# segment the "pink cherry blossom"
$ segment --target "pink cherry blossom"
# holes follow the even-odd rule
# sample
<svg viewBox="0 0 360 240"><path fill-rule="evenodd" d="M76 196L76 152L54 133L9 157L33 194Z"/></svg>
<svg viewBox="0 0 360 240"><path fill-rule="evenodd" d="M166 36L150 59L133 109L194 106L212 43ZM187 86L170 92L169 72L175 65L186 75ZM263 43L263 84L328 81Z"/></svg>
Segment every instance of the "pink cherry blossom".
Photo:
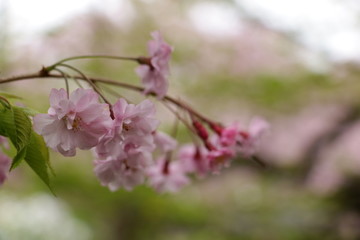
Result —
<svg viewBox="0 0 360 240"><path fill-rule="evenodd" d="M98 160L94 161L95 165L94 171L103 186L107 186L112 192L122 187L126 189L126 190L130 190L134 187L144 182L145 174L145 169L152 164L152 155L150 150L143 146L137 146L133 144L133 140L126 139L119 147L123 149L120 155L116 156L110 156L105 160Z"/></svg>
<svg viewBox="0 0 360 240"><path fill-rule="evenodd" d="M166 94L168 89L168 82L167 77L169 74L169 68L168 64L173 48L164 41L159 32L156 31L151 33L153 40L150 40L148 44L148 49L150 61L145 61L136 69L136 73L140 76L143 84L145 88L144 94L155 93L159 98L163 98ZM148 60L146 57L142 59Z"/></svg>
<svg viewBox="0 0 360 240"><path fill-rule="evenodd" d="M201 177L206 175L210 169L210 161L208 157L208 151L203 147L197 146L190 144L188 144L181 147L178 152L177 157L182 165L185 172L191 173L195 172Z"/></svg>
<svg viewBox="0 0 360 240"><path fill-rule="evenodd" d="M145 143L138 140L141 139L143 140L147 138L140 138L133 136L128 136L124 141L121 146L126 156L128 166L132 166L137 168L149 166L152 162L152 153L154 150L154 145L147 144L143 144ZM147 137L149 141L151 136L147 136Z"/></svg>
<svg viewBox="0 0 360 240"><path fill-rule="evenodd" d="M210 166L211 171L216 174L220 172L220 170L224 167L229 167L230 165L231 159L235 157L235 153L233 149L228 147L223 147L219 146L210 151L209 152L207 156L210 162L209 164Z"/></svg>
<svg viewBox="0 0 360 240"><path fill-rule="evenodd" d="M122 127L118 127L113 124L112 128L109 130L107 134L103 137L95 148L96 157L99 159L105 159L109 156L117 157L124 153L122 146L121 148L120 146L123 140L123 136L121 135Z"/></svg>
<svg viewBox="0 0 360 240"><path fill-rule="evenodd" d="M217 146L226 147L229 149L232 149L238 153L246 157L249 157L255 154L257 145L258 145L260 140L262 136L266 131L269 127L269 124L264 120L260 118L254 118L250 123L248 129L243 129L239 127L236 123L229 126L221 129L219 138L215 141Z"/></svg>
<svg viewBox="0 0 360 240"><path fill-rule="evenodd" d="M124 134L129 135L135 135L142 136L150 134L155 131L158 125L159 125L159 121L155 117L156 110L154 105L151 101L147 99L136 105L132 104L127 104L125 100L121 98L122 104L115 104L114 109L115 119L121 122L123 126ZM118 112L118 105L120 110Z"/></svg>
<svg viewBox="0 0 360 240"><path fill-rule="evenodd" d="M1 152L0 153L0 185L2 185L6 179L8 174L11 163L11 159L6 155Z"/></svg>
<svg viewBox="0 0 360 240"><path fill-rule="evenodd" d="M190 182L188 177L185 174L184 170L178 162L170 162L164 158L159 158L154 165L148 168L146 172L147 173L149 185L154 188L159 192L176 192L182 187Z"/></svg>
<svg viewBox="0 0 360 240"><path fill-rule="evenodd" d="M103 186L107 186L111 191L115 191L122 187L128 190L132 190L132 188L143 183L145 178L144 172L141 166L135 167L137 166L129 166L127 162L132 162L125 159L117 158L113 158L109 157L108 159L104 160L98 160L94 161L95 165L94 171Z"/></svg>
<svg viewBox="0 0 360 240"><path fill-rule="evenodd" d="M149 100L145 100L137 105L129 104L124 99L120 99L113 105L113 110L115 118L112 126L108 133L102 138L96 148L97 158L104 159L110 156L116 157L119 155L124 154L129 146L134 146L131 148L140 148L145 149L150 152L154 151L155 146L152 132L154 132L160 122L155 117L155 105Z"/></svg>
<svg viewBox="0 0 360 240"><path fill-rule="evenodd" d="M10 145L9 147L9 143L6 137L0 136L0 146L1 144L4 148L9 149Z"/></svg>
<svg viewBox="0 0 360 240"><path fill-rule="evenodd" d="M114 191L120 188L124 188L130 190L137 185L142 184L145 178L145 168L152 164L152 153L155 149L153 132L157 129L159 122L155 117L155 108L153 103L149 100L145 100L137 105L129 104L124 99L120 99L113 105L114 119L112 127L108 133L102 139L95 150L98 160L95 161L95 168L94 170L102 185L108 186L110 190Z"/></svg>
<svg viewBox="0 0 360 240"><path fill-rule="evenodd" d="M175 149L177 145L177 141L173 138L164 132L157 131L153 133L155 143L158 149L160 149L161 152L166 153L164 152L169 152Z"/></svg>
<svg viewBox="0 0 360 240"><path fill-rule="evenodd" d="M239 133L238 132L238 127L234 124L228 127L223 128L221 132L220 139L220 144L223 146L235 146L236 144L237 138Z"/></svg>
<svg viewBox="0 0 360 240"><path fill-rule="evenodd" d="M247 131L243 130L239 130L237 138L237 151L246 157L248 157L254 155L261 138L268 129L269 127L269 123L264 120L260 118L255 118L250 121L249 127Z"/></svg>
<svg viewBox="0 0 360 240"><path fill-rule="evenodd" d="M47 114L39 114L34 117L34 128L37 133L43 136L47 145L54 150L59 152L66 156L74 156L76 153L76 148L85 149L89 149L97 145L101 137L108 132L112 121L109 114L109 108L107 104L100 104L98 101L98 95L92 89L83 89L79 88L70 95L68 100L66 92L64 89L52 89L50 96L50 107Z"/></svg>

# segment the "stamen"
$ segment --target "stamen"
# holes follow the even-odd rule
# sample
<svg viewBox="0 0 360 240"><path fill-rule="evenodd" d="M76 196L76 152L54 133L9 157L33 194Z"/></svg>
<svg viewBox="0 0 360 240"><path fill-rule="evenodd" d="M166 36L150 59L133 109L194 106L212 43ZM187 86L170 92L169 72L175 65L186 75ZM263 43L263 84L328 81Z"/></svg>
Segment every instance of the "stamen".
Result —
<svg viewBox="0 0 360 240"><path fill-rule="evenodd" d="M123 123L123 129L126 131L128 131L132 129L132 128L129 124Z"/></svg>
<svg viewBox="0 0 360 240"><path fill-rule="evenodd" d="M80 117L76 116L73 122L72 127L74 131L78 131L81 130L82 120Z"/></svg>

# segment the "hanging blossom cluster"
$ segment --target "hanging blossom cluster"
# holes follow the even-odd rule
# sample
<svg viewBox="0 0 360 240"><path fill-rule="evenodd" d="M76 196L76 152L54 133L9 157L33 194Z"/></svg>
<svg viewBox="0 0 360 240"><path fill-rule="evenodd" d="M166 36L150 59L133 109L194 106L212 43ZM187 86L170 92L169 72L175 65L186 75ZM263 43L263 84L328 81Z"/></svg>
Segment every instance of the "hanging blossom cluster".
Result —
<svg viewBox="0 0 360 240"><path fill-rule="evenodd" d="M103 83L118 85L133 90L142 92L147 98L136 105L120 97L114 104L110 103L102 93L96 83L101 80L88 78L77 69L64 63L68 61L86 57L87 56L68 58L40 71L39 77L63 77L67 81L67 76L59 67L71 68L81 75L72 78L87 81L92 89L79 88L70 93L67 83L67 89L52 89L50 96L50 107L46 114L38 114L33 117L33 126L35 131L43 137L48 147L66 156L75 156L77 148L85 150L91 149L94 155L94 172L103 186L107 186L112 192L121 188L129 190L141 184L147 184L160 192L175 192L188 183L193 176L203 177L209 174L217 173L224 167L228 167L231 161L238 155L249 158L253 158L261 137L268 127L268 123L259 118L254 118L247 129L235 123L229 126L225 126L209 119L182 102L167 96L169 71L169 62L173 48L164 41L159 32L152 32L152 38L148 44L148 57L129 58L119 57L119 59L135 61L140 65L134 70L141 79L143 87L139 87L108 81ZM187 128L194 137L194 141L180 146L175 137L158 130L160 122L156 117L156 106L148 97L155 96L156 101L164 103ZM6 175L3 170L9 168L10 161L0 154L0 185L4 180ZM60 72L61 76L52 74L52 70ZM188 114L184 117L177 112Z"/></svg>

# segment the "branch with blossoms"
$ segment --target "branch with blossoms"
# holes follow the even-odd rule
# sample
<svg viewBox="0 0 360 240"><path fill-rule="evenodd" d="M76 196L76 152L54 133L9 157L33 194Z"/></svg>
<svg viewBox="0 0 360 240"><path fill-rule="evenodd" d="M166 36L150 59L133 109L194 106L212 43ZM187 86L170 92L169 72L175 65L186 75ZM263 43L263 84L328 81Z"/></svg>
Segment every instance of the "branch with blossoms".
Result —
<svg viewBox="0 0 360 240"><path fill-rule="evenodd" d="M263 165L255 155L257 147L261 137L268 127L268 123L260 118L254 118L247 129L240 128L238 124L227 126L208 118L185 103L167 95L169 71L169 62L173 48L164 41L158 32L153 32L148 47L149 57L127 57L100 55L94 56L78 56L67 58L31 74L0 79L0 84L24 80L51 78L65 80L65 89L52 89L50 93L50 107L47 113L38 113L28 108L12 105L10 100L17 97L0 91L0 186L4 182L9 172L25 161L51 189L50 177L51 169L49 157L49 148L67 157L76 155L76 149L92 150L94 157L94 171L102 185L113 191L123 188L128 190L145 183L160 192L176 192L183 186L189 183L192 176L204 176L214 173L219 173L223 167L228 167L232 159L239 155L254 160ZM109 79L88 77L79 69L68 63L72 61L95 58L134 61L138 66L135 71L141 79L142 87ZM171 136L158 130L160 122L155 116L156 108L150 97L164 104L188 130L192 136L193 142L178 146L175 134ZM125 98L120 98L114 103L110 103L99 84L119 87L142 94L146 100L136 104L128 102ZM71 92L69 86L69 80L86 82L91 87L87 89L80 87ZM10 142L16 148L16 154L11 158L4 153Z"/></svg>

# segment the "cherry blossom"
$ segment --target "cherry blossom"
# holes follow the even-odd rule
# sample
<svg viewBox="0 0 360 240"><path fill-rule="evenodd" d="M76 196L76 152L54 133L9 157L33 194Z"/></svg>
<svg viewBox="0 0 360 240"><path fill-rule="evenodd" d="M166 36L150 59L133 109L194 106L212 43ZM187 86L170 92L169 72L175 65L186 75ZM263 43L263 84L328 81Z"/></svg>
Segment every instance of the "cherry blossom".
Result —
<svg viewBox="0 0 360 240"><path fill-rule="evenodd" d="M182 187L190 182L188 177L185 174L184 170L179 162L170 162L164 157L157 160L155 164L147 169L146 173L147 173L149 185L154 188L159 192L176 192Z"/></svg>
<svg viewBox="0 0 360 240"><path fill-rule="evenodd" d="M164 152L169 152L175 149L177 145L177 141L173 138L164 132L157 131L153 133L155 143L158 149L160 149L161 152L166 153Z"/></svg>
<svg viewBox="0 0 360 240"><path fill-rule="evenodd" d="M216 146L226 147L230 150L233 150L245 157L249 157L253 155L256 151L257 145L259 144L260 140L263 135L269 128L269 124L264 120L260 118L253 118L250 123L248 129L240 128L238 124L236 123L226 127L222 127L218 132L219 136L217 140L214 140Z"/></svg>
<svg viewBox="0 0 360 240"><path fill-rule="evenodd" d="M209 172L210 168L210 161L208 157L208 151L203 147L198 146L191 144L186 144L179 149L177 156L179 160L182 164L183 168L186 172L191 173L196 172L200 177L204 176Z"/></svg>
<svg viewBox="0 0 360 240"><path fill-rule="evenodd" d="M116 157L124 154L129 146L135 146L135 148L143 147L142 149L146 148L149 153L153 151L155 147L153 133L156 129L159 123L159 122L155 117L155 105L149 100L145 100L137 105L127 103L125 99L120 99L113 105L113 110L115 118L109 131L101 140L96 148L97 158L104 159L110 156Z"/></svg>
<svg viewBox="0 0 360 240"><path fill-rule="evenodd" d="M8 174L11 163L11 159L6 155L1 152L0 153L0 185L2 185L6 179Z"/></svg>
<svg viewBox="0 0 360 240"><path fill-rule="evenodd" d="M235 124L233 124L233 125L226 127L221 130L220 140L220 144L223 146L235 146L239 132L238 131L238 126Z"/></svg>
<svg viewBox="0 0 360 240"><path fill-rule="evenodd" d="M99 179L103 186L108 186L111 191L115 191L121 187L125 188L127 190L131 190L135 186L144 183L145 174L144 170L152 163L152 159L151 148L150 150L145 146L138 146L133 144L133 140L128 140L124 142L118 147L123 149L120 154L115 157L110 155L106 160L94 160L95 166L94 171Z"/></svg>
<svg viewBox="0 0 360 240"><path fill-rule="evenodd" d="M220 170L224 167L229 167L230 165L231 159L235 157L235 153L232 148L217 146L219 147L213 149L210 151L209 152L207 156L210 162L209 164L210 166L211 171L216 174L220 172Z"/></svg>
<svg viewBox="0 0 360 240"><path fill-rule="evenodd" d="M136 105L132 104L127 104L124 99L121 99L117 102L122 102L114 105L114 109L115 119L122 125L125 135L133 135L142 136L152 134L156 129L160 122L155 117L156 110L154 104L150 100L146 99L140 103Z"/></svg>
<svg viewBox="0 0 360 240"><path fill-rule="evenodd" d="M2 136L0 136L0 146L1 144L4 148L8 149L9 148L9 144L7 138Z"/></svg>
<svg viewBox="0 0 360 240"><path fill-rule="evenodd" d="M145 88L144 94L155 93L159 99L163 98L166 94L168 89L168 82L167 78L169 74L169 68L168 64L173 48L164 41L159 32L155 31L150 34L154 38L148 42L148 46L149 58L140 58L139 62L142 64L136 68L136 72L141 78L143 84Z"/></svg>
<svg viewBox="0 0 360 240"><path fill-rule="evenodd" d="M65 156L74 156L76 153L76 148L85 149L89 149L97 145L101 137L108 132L111 124L111 119L109 113L109 108L107 104L102 104L98 102L98 95L92 89L82 89L80 88L72 92L68 100L66 91L63 89L52 89L50 96L50 107L47 114L37 114L34 118L34 128L37 133L43 136L46 143L52 149L61 153Z"/></svg>
<svg viewBox="0 0 360 240"><path fill-rule="evenodd" d="M95 165L94 171L103 186L107 186L111 191L115 191L122 187L128 190L132 190L136 186L142 184L144 181L145 177L143 169L138 167L128 165L128 162L132 162L124 159L118 158L117 159L109 157L108 159L104 160L98 160L94 161Z"/></svg>
<svg viewBox="0 0 360 240"><path fill-rule="evenodd" d="M113 105L114 118L112 127L109 131L102 139L95 150L96 156L98 160L95 161L95 172L103 186L108 186L110 190L114 191L120 188L124 188L129 191L135 186L143 183L145 178L145 171L146 167L152 164L152 153L155 149L154 136L153 132L155 131L159 123L155 116L155 108L153 103L149 100L145 100L138 104L128 104L125 99L120 99Z"/></svg>
<svg viewBox="0 0 360 240"><path fill-rule="evenodd" d="M91 149L94 154L94 171L102 185L107 187L112 191L122 188L130 190L146 181L151 186L160 192L175 192L189 182L188 173L202 177L210 173L217 173L223 168L228 166L236 154L257 159L254 155L261 137L268 127L267 122L259 118L253 119L246 130L237 124L233 124L225 127L220 123L206 116L178 98L166 95L168 90L169 63L173 49L170 45L166 43L159 32L151 32L152 39L147 44L148 56L143 57L100 55L87 55L68 57L44 67L38 73L2 79L2 83L34 78L64 78L67 90L61 89L52 89L49 97L50 106L46 114L38 114L33 117L33 125L34 131L42 136L48 147L66 156L75 156L77 148L85 150ZM118 95L115 89L105 88L105 85L122 88L135 91L148 97L155 96L159 102L164 104L188 130L193 142L177 149L177 140L163 132L157 130L160 121L155 117L156 111L154 103L147 99L137 104L128 103L125 99L121 98L113 104L108 100L106 94ZM79 68L70 65L69 61L94 58L133 61L139 64L135 71L140 76L143 88L126 82L116 81L110 79L86 76ZM18 126L22 121L15 116L11 117L12 104L5 96L0 96L0 102L4 106L5 119L3 128L6 135L10 135L13 145L18 146L20 142L27 157L35 145L32 137L28 143L23 141L28 139L17 136L19 131L6 131L11 128L11 123L18 130ZM12 160L0 151L0 185L4 182ZM77 89L69 94L69 83L70 79L84 81L94 89ZM48 185L44 163L38 162L42 174L30 164L33 169ZM6 138L0 135L0 150L9 146ZM24 112L25 116L32 115L33 111L24 107L17 110ZM39 161L48 162L48 156L44 153ZM104 103L99 103L99 95L103 99ZM38 154L31 154L35 157L40 158ZM20 130L20 135L25 132ZM170 160L174 156L175 161ZM218 112L217 117L222 115Z"/></svg>
<svg viewBox="0 0 360 240"><path fill-rule="evenodd" d="M111 191L114 191L122 187L127 190L131 190L135 186L143 183L145 178L145 169L152 164L152 156L151 151L154 149L150 149L146 146L137 145L133 144L134 140L130 137L125 139L125 141L118 147L123 149L119 155L115 156L109 156L104 160L94 160L95 166L94 171L100 181L104 186L108 186Z"/></svg>
<svg viewBox="0 0 360 240"><path fill-rule="evenodd" d="M239 130L237 137L237 141L236 150L241 154L246 157L249 157L255 154L256 150L261 138L264 134L269 128L269 123L264 120L260 118L256 118L252 119L250 123L247 131L245 130Z"/></svg>

